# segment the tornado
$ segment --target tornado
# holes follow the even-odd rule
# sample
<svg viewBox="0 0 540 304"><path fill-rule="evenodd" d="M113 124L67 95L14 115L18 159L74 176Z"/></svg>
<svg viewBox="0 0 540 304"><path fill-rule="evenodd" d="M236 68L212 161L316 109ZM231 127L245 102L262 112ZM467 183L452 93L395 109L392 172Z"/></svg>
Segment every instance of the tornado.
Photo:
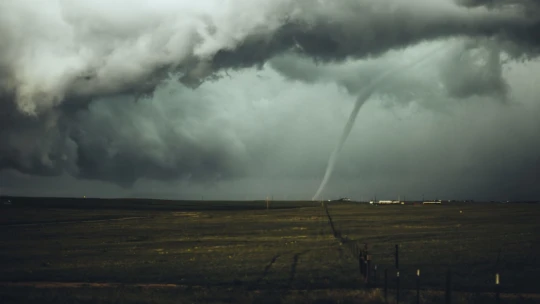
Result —
<svg viewBox="0 0 540 304"><path fill-rule="evenodd" d="M361 108L383 81L396 74L397 73L409 70L431 58L441 50L442 46L439 46L418 59L406 65L396 67L387 71L371 81L363 88L357 98L354 106L337 144L335 148L330 155L324 176L320 185L313 197L312 200L317 200L322 192L323 192L331 176L340 153L353 127L359 112Z"/></svg>

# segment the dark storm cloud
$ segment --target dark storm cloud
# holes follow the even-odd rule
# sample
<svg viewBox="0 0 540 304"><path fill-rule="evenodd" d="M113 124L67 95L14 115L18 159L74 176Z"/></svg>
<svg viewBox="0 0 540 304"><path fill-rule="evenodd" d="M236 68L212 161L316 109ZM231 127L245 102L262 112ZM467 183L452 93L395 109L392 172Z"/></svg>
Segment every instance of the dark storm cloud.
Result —
<svg viewBox="0 0 540 304"><path fill-rule="evenodd" d="M77 157L78 176L83 178L107 180L130 186L141 176L164 180L181 177L194 181L213 181L235 177L242 174L242 159L246 158L243 145L224 125L220 126L219 121L213 123L208 121L211 115L204 107L204 102L186 94L170 95L166 97L165 93L154 96L154 100L145 98L136 101L130 96L117 97L112 100L102 100L92 103L88 111L79 112L75 119L70 135L77 144ZM168 104L174 104L174 101L166 103L158 99L177 97L184 99L176 107L162 108Z"/></svg>
<svg viewBox="0 0 540 304"><path fill-rule="evenodd" d="M503 6L519 5L523 5L526 7L530 7L535 5L537 1L535 0L454 0L457 4L468 7L475 7L484 6L488 8L495 8Z"/></svg>
<svg viewBox="0 0 540 304"><path fill-rule="evenodd" d="M258 36L249 37L232 50L220 50L212 60L212 69L245 67L262 63L287 49L320 63L329 62L337 62L352 58L361 58L377 56L392 49L400 49L424 41L452 37L473 37L473 39L493 38L507 50L513 57L536 56L539 46L540 20L537 15L527 16L533 11L539 11L535 2L503 9L494 4L489 11L483 7L473 10L460 9L445 1L412 1L407 2L389 1L334 1L322 6L313 6L303 8L306 17L284 24L271 38ZM527 13L519 14L520 8Z"/></svg>
<svg viewBox="0 0 540 304"><path fill-rule="evenodd" d="M276 57L270 61L271 66L291 80L297 80L309 83L332 82L338 83L344 87L352 94L356 94L375 78L380 76L391 70L396 70L374 89L374 93L383 96L400 103L405 103L424 98L430 98L438 89L439 84L444 87L450 98L468 98L472 96L488 96L501 100L506 100L508 92L508 87L503 75L503 62L500 49L491 39L462 40L446 41L442 45L423 50L423 53L411 54L404 53L403 57L414 60L426 59L426 63L419 65L438 65L438 73L429 77L403 77L412 71L406 68L396 69L395 67L403 66L403 59L393 55L392 61L382 57L376 60L345 65L320 65L307 58L303 58L296 55L288 55Z"/></svg>
<svg viewBox="0 0 540 304"><path fill-rule="evenodd" d="M191 100L186 87L172 93L169 98L183 105L177 108L161 108L148 104L155 101L156 88L164 79L176 78L186 86L196 88L205 82L229 76L223 70L259 66L278 55L294 53L301 57L278 68L279 61L271 63L286 76L312 82L338 82L352 93L357 92L364 80L392 65L368 66L361 72L339 76L340 68L320 76L304 70L296 62L303 58L308 71L314 63L343 62L350 59L378 56L390 50L404 48L423 41L456 37L491 39L491 44L470 42L457 48L455 56L442 65L440 75L445 89L451 97L464 98L476 95L507 96L506 85L501 73L500 49L504 48L513 57L537 55L539 28L538 5L531 1L501 2L460 1L458 5L450 1L238 1L225 4L221 1L181 2L156 1L152 6L133 1L93 2L60 0L44 4L27 1L1 2L0 7L0 94L2 116L0 166L38 175L53 175L65 172L77 177L112 181L127 186L141 177L160 179L184 178L198 180L218 180L242 176L254 152L247 151L245 141L238 138L234 130L219 120L208 121L215 108L207 109ZM415 100L422 87L429 88L433 83L420 83L412 93L409 87L413 80L392 80L381 88L381 94L391 95L397 100ZM263 144L255 148L265 152ZM486 60L477 65L475 60Z"/></svg>
<svg viewBox="0 0 540 304"><path fill-rule="evenodd" d="M502 73L503 65L501 61L501 55L500 48L491 41L489 41L483 45L475 41L471 41L462 46L454 55L449 57L443 64L441 71L441 77L446 89L450 96L458 98L464 98L476 95L486 95L503 100L507 98L508 87Z"/></svg>
<svg viewBox="0 0 540 304"><path fill-rule="evenodd" d="M5 168L13 168L26 173L38 173L42 175L58 175L65 171L72 173L75 168L70 164L65 162L68 157L72 159L76 154L74 150L75 145L67 135L65 127L59 125L61 115L56 111L49 111L39 116L29 116L17 110L15 104L11 102L2 102L0 108L0 139L2 143L0 146L0 167Z"/></svg>
<svg viewBox="0 0 540 304"><path fill-rule="evenodd" d="M181 80L193 85L211 75L216 69L244 67L262 63L276 54L294 47L308 56L322 60L338 60L350 57L361 57L379 54L393 48L401 48L421 41L454 36L499 36L520 43L537 42L539 15L527 16L527 12L537 9L535 3L525 2L519 5L488 10L484 7L462 8L448 1L285 1L268 3L261 1L235 1L224 7L211 0L197 5L186 2L173 3L162 1L151 7L132 5L133 10L125 11L121 9L123 2L113 4L61 1L47 5L34 5L25 1L4 3L1 16L3 47L0 61L5 79L4 90L15 92L18 107L27 112L39 112L58 104L70 96L96 96L137 91L148 92L169 72L182 72ZM32 24L24 22L22 17L34 19ZM237 15L240 10L246 15Z"/></svg>

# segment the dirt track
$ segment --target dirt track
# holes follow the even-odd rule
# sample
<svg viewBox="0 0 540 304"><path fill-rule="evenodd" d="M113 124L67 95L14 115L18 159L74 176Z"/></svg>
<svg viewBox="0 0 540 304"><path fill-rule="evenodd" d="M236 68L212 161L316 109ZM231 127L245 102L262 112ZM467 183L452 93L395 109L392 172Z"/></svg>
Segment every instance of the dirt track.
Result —
<svg viewBox="0 0 540 304"><path fill-rule="evenodd" d="M47 288L112 288L127 287L150 288L168 288L172 289L176 288L181 289L185 288L196 289L209 289L205 286L203 286L167 283L123 283L101 282L51 282L43 281L41 282L0 282L0 286L5 287L24 287ZM523 298L536 300L540 300L540 294L526 293L528 294L501 293L500 296L507 299ZM426 290L425 292L432 294L444 294L444 290ZM453 294L474 294L472 293L462 292L454 291ZM474 293L476 294L491 295L494 293L488 293L485 292L481 293ZM413 290L408 290L409 292L413 292ZM402 291L407 292L407 289ZM377 288L372 289L376 290Z"/></svg>

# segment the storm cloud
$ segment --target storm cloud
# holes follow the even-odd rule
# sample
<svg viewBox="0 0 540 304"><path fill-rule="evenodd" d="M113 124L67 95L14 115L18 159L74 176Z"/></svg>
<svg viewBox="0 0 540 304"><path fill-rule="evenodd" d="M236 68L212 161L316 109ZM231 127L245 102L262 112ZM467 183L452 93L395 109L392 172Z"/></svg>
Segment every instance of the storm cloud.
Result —
<svg viewBox="0 0 540 304"><path fill-rule="evenodd" d="M514 39L518 42L531 42L538 38L538 15L529 15L538 8L529 2L492 8L483 7L465 8L448 1L308 1L202 1L196 4L191 1L155 1L151 4L144 1L59 1L43 3L20 1L3 3L0 18L2 47L1 66L4 91L14 92L18 107L25 112L34 113L46 110L73 96L97 96L136 91L150 92L168 72L183 72L182 78L193 82L208 77L215 69L243 67L261 64L276 54L297 45L305 55L323 60L334 60L380 54L392 48L402 48L421 41L461 35L474 37L499 36L503 39Z"/></svg>
<svg viewBox="0 0 540 304"><path fill-rule="evenodd" d="M408 72L397 73L376 87L368 104L375 102L388 113L419 107L443 116L468 103L507 109L526 100L529 113L538 110L529 93L516 91L504 68L534 62L540 46L540 6L533 1L393 1L252 0L246 1L57 1L48 2L12 1L0 3L0 141L0 167L33 176L70 176L76 179L105 181L131 188L138 180L183 181L194 185L213 185L251 179L274 180L285 177L300 181L320 179L327 156L357 96L371 80L431 49L438 49L432 59ZM538 160L525 152L525 164ZM528 122L521 134L536 126ZM538 144L533 141L528 151L536 151ZM370 127L374 134L381 133L381 128ZM391 167L408 166L412 162L404 162ZM364 178L363 172L352 175ZM486 163L480 171L493 165Z"/></svg>

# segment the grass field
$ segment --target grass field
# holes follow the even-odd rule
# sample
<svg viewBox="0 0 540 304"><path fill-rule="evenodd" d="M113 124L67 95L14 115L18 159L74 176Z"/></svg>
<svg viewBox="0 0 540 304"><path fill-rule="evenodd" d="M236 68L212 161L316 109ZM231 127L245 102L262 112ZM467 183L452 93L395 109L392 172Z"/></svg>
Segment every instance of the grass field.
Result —
<svg viewBox="0 0 540 304"><path fill-rule="evenodd" d="M366 289L358 269L357 249L366 242L378 268L377 283L381 287L383 269L387 268L390 276L390 289L394 287L394 245L400 245L400 273L404 300L412 303L416 269L421 269L422 297L426 303L442 301L446 270L452 269L455 303L476 303L493 302L494 272L498 269L504 294L502 303L537 303L540 290L540 244L538 240L540 206L532 204L453 204L438 206L372 206L352 203L326 204L335 228L346 241L336 240L324 208L318 202L273 202L268 211L264 202L183 202L140 200L112 200L12 199L13 205L1 205L0 280L0 303L30 302L35 303L167 303L234 302L249 303L338 302L382 303L382 290Z"/></svg>

